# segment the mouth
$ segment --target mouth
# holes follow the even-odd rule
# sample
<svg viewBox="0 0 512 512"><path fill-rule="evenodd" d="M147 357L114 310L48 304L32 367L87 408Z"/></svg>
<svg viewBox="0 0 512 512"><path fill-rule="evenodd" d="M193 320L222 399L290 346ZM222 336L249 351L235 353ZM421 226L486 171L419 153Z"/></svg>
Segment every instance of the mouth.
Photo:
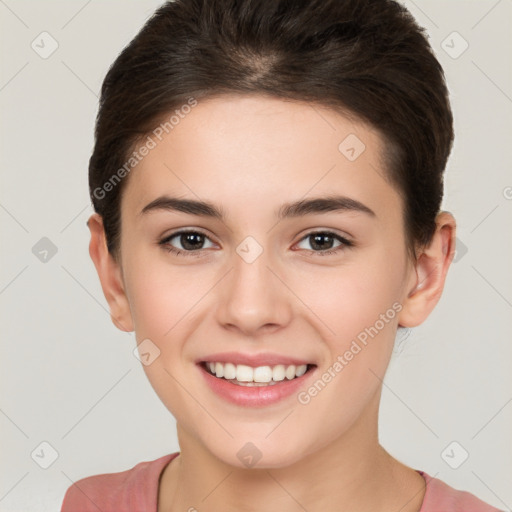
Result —
<svg viewBox="0 0 512 512"><path fill-rule="evenodd" d="M316 364L282 364L254 366L222 361L200 361L197 365L209 388L220 398L235 405L245 407L262 407L272 405L298 394L301 388L306 388L315 373Z"/></svg>
<svg viewBox="0 0 512 512"><path fill-rule="evenodd" d="M235 385L242 386L255 387L274 386L281 382L294 380L301 377L317 366L312 364L292 365L285 365L281 364L272 366L268 365L255 367L240 364L217 362L209 362L203 361L200 364L205 371L216 378L225 380Z"/></svg>

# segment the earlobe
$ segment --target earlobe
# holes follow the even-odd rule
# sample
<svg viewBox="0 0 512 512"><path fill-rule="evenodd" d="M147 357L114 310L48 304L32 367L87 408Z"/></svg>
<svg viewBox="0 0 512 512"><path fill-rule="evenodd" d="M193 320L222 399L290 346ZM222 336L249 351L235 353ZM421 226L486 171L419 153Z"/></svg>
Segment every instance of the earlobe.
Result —
<svg viewBox="0 0 512 512"><path fill-rule="evenodd" d="M414 327L423 323L440 299L444 286L448 270L455 253L455 243L456 223L454 217L448 212L440 212L436 219L436 231L429 246L422 250L417 260L409 283L409 287L406 291L407 294L402 303L403 307L399 317L399 325L405 327Z"/></svg>
<svg viewBox="0 0 512 512"><path fill-rule="evenodd" d="M99 214L95 213L89 218L87 222L91 235L89 246L89 254L96 268L104 295L109 305L111 319L115 326L119 329L126 332L134 331L132 318L128 299L125 292L123 280L120 265L108 251L102 218Z"/></svg>

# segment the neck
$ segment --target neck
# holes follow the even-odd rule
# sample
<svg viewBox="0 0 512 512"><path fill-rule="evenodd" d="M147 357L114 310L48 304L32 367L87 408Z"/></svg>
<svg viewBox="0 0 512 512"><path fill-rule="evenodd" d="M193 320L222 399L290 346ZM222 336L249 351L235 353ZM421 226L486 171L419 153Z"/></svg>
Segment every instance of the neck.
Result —
<svg viewBox="0 0 512 512"><path fill-rule="evenodd" d="M329 444L301 458L297 463L281 468L240 468L226 464L216 457L178 424L180 454L165 469L161 480L158 512L191 511L246 511L287 512L336 510L340 512L376 512L394 510L402 512L419 512L425 492L425 482L421 475L390 456L378 442L377 427L378 400L377 407L372 410L373 422L363 415L349 430Z"/></svg>

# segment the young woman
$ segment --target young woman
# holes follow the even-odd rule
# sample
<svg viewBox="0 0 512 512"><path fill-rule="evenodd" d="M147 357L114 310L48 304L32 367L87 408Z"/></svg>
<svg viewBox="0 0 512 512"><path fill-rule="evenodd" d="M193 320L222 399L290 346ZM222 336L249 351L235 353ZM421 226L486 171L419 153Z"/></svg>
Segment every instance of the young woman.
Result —
<svg viewBox="0 0 512 512"><path fill-rule="evenodd" d="M443 174L453 141L452 117L443 72L422 30L403 6L390 0L178 0L163 4L113 64L104 81L89 172L91 198L96 212L88 221L91 234L90 251L115 325L123 331L135 331L143 367L156 393L176 419L180 451L122 472L83 478L68 489L61 511L187 511L488 512L498 510L475 497L394 459L378 442L378 412L383 382L398 328L421 325L438 302L455 249L455 219L441 209Z"/></svg>

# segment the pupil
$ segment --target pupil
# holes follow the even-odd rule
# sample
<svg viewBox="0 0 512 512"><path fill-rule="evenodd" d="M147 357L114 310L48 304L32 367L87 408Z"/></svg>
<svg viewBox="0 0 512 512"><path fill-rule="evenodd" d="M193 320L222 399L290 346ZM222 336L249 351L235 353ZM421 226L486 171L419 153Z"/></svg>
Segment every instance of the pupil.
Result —
<svg viewBox="0 0 512 512"><path fill-rule="evenodd" d="M326 248L326 244L319 243L318 241L321 239L326 239L327 241L327 245L328 245L333 242L332 241L332 237L328 235L320 234L315 234L317 235L312 235L313 237L314 242L312 245L314 248L315 244L321 249L325 249Z"/></svg>
<svg viewBox="0 0 512 512"><path fill-rule="evenodd" d="M186 233L181 236L181 240L182 246L186 249L194 249L201 245L201 239L203 235L202 235L198 233ZM200 244L194 244L194 240Z"/></svg>

